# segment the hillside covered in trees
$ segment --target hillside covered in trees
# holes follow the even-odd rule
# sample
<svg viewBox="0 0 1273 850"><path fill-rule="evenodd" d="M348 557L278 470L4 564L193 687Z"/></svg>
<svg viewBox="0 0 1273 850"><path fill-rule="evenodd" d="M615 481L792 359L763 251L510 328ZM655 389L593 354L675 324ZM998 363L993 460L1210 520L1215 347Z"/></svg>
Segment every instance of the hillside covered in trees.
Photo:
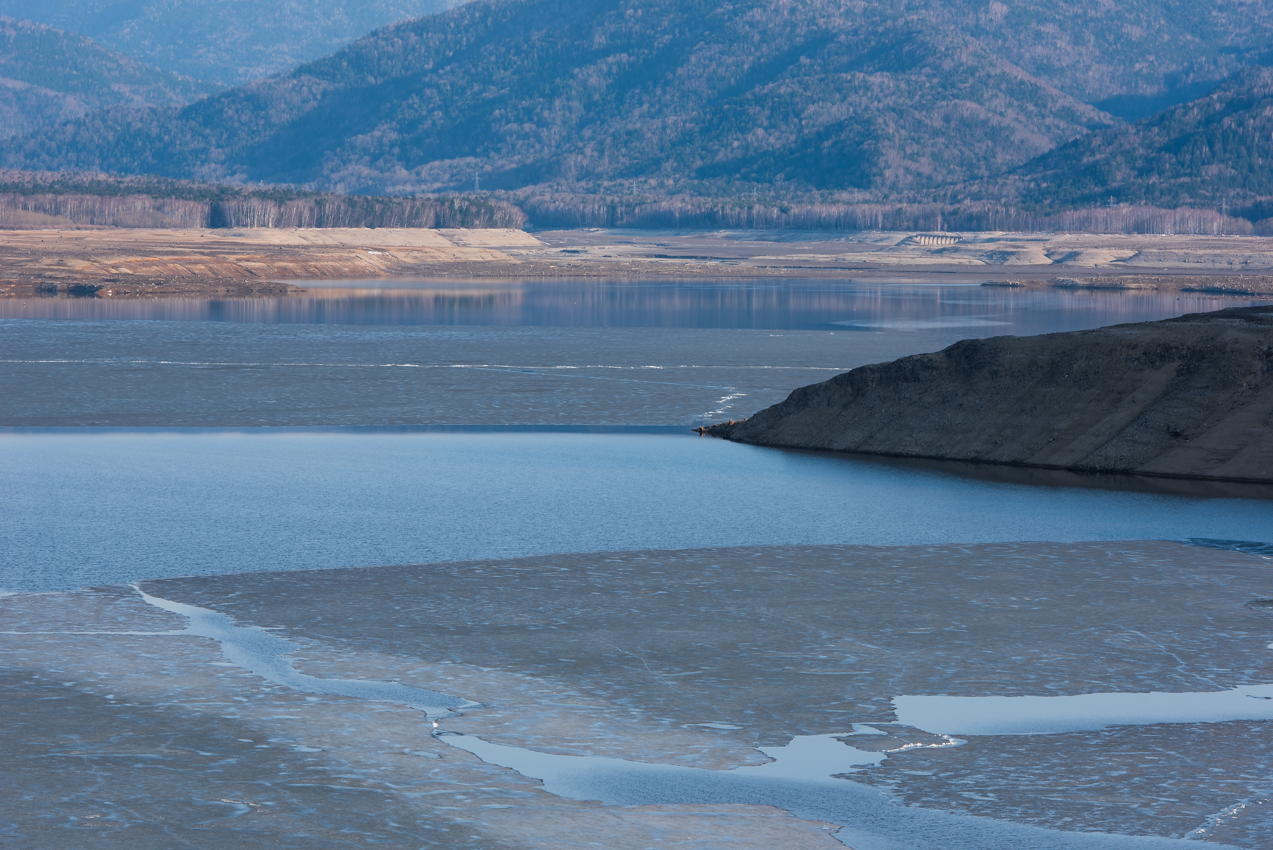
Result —
<svg viewBox="0 0 1273 850"><path fill-rule="evenodd" d="M1174 107L1138 123L1105 129L1068 143L1028 164L1006 182L1026 202L1034 206L1050 205L1089 206L1111 203L1228 208L1255 220L1273 216L1273 82L1273 68L1253 68L1238 73L1206 97Z"/></svg>
<svg viewBox="0 0 1273 850"><path fill-rule="evenodd" d="M28 21L0 18L0 139L27 133L44 126L83 117L92 112L120 105L135 107L182 105L221 88L169 73L102 47L83 36Z"/></svg>
<svg viewBox="0 0 1273 850"><path fill-rule="evenodd" d="M1267 4L1245 0L1214 0L1202 3L1189 0L1085 0L927 0L921 13L974 37L999 56L1059 90L1125 120L1137 120L1208 93L1219 82L1248 65L1258 64L1273 49L1273 10ZM905 7L915 13L917 4L906 2Z"/></svg>
<svg viewBox="0 0 1273 850"><path fill-rule="evenodd" d="M1171 165L1158 153L1133 167L1133 149L1157 150L1181 135L1201 106L1172 106L1197 95L1236 114L1243 109L1235 98L1270 43L1273 22L1259 4L1228 0L1205 5L1169 0L984 3L971 0L888 0L858 4L824 0L709 2L704 0L477 0L446 12L385 27L322 60L182 106L110 109L47 127L0 145L0 163L16 168L89 170L238 183L287 184L328 191L380 194L494 192L569 222L616 218L609 210L690 199L689 207L752 200L786 217L782 204L934 203L947 212L980 203L973 220L999 221L1040 220L1066 209L1115 202L1173 205L1225 198L1223 167L1255 170L1273 136L1251 136L1250 166L1223 166L1230 153L1188 153ZM1252 182L1245 202L1254 209L1265 191ZM1163 106L1170 110L1133 125L1126 121ZM1126 177L1127 191L1106 189Z"/></svg>
<svg viewBox="0 0 1273 850"><path fill-rule="evenodd" d="M237 84L290 70L299 64L328 54L373 30L395 22L438 12L455 5L461 0L261 0L0 0L0 14L38 22L84 35L105 46L165 70L224 84Z"/></svg>
<svg viewBox="0 0 1273 850"><path fill-rule="evenodd" d="M972 39L927 20L818 0L778 6L759 1L727 7L701 0L630 0L602 4L577 0L508 0L470 4L440 15L390 27L284 77L245 86L176 112L104 114L30 137L10 151L9 164L40 168L76 168L185 177L313 184L345 191L433 191L471 185L476 171L490 189L552 183L586 191L625 181L647 190L684 189L686 184L799 182L817 189L903 190L996 173L1113 120L1000 59Z"/></svg>

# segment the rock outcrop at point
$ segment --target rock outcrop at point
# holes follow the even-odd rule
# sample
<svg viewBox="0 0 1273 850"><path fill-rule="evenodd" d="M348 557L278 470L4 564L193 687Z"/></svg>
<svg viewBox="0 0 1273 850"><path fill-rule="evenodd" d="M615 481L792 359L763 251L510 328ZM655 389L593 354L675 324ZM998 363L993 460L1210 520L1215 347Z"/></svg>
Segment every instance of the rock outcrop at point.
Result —
<svg viewBox="0 0 1273 850"><path fill-rule="evenodd" d="M1150 474L1179 477L1273 482L1273 307L1254 307L1188 315L1174 319L1047 335L964 340L938 352L862 367L793 392L786 400L746 420L705 427L703 433L739 442L771 446L1091 471Z"/></svg>

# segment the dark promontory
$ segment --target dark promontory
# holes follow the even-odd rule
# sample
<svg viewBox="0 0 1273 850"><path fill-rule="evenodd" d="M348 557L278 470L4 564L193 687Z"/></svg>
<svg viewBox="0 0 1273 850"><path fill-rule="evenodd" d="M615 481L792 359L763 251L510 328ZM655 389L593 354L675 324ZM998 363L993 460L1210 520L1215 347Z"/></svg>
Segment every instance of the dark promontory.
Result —
<svg viewBox="0 0 1273 850"><path fill-rule="evenodd" d="M1273 307L1254 307L1187 315L1176 319L1030 337L1005 337L961 341L941 351L859 368L793 392L786 400L743 421L711 426L704 433L750 444L1066 469L1273 482Z"/></svg>

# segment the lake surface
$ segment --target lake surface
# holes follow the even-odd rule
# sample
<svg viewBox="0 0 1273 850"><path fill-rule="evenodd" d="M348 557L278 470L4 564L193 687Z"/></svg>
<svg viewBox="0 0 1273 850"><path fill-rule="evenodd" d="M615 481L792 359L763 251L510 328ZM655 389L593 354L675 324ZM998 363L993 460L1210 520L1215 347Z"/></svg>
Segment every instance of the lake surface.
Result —
<svg viewBox="0 0 1273 850"><path fill-rule="evenodd" d="M891 544L1211 538L1273 542L1273 502L1250 499L1204 498L1006 483L846 457L771 450L694 437L652 434L525 434L183 432L0 434L0 590L50 590L168 576L507 557L560 552L778 544Z"/></svg>
<svg viewBox="0 0 1273 850"><path fill-rule="evenodd" d="M947 328L1011 328L1002 332L1029 334L1154 319L1251 302L1186 293L1031 290L983 286L969 282L936 284L902 280L887 283L849 280L768 281L568 280L552 281L348 281L300 282L306 292L288 297L200 299L190 298L115 300L103 298L35 298L0 300L0 318L183 321L270 324L317 324L397 326L608 327L788 330L920 331Z"/></svg>
<svg viewBox="0 0 1273 850"><path fill-rule="evenodd" d="M783 399L791 390L864 364L942 348L962 338L1061 331L1160 318L1256 302L1183 294L1026 291L965 285L847 281L752 282L434 282L317 286L299 297L207 300L0 299L0 426L96 426L615 425L687 425L746 416Z"/></svg>
<svg viewBox="0 0 1273 850"><path fill-rule="evenodd" d="M969 544L1008 541L1207 540L1212 546L1260 551L1273 541L1273 488L1151 482L753 448L689 435L687 425L751 414L796 388L868 362L933 350L970 336L1057 332L1252 302L1172 295L1003 290L978 287L846 282L398 284L318 287L296 299L0 301L0 593L117 585L136 580L641 549L817 544ZM649 582L676 585L681 575L629 574L611 590L567 596L510 581L525 567L463 564L431 570L414 604L403 590L420 571L288 574L284 591L264 594L276 608L262 621L306 638L303 662L288 657L293 645L273 631L240 628L217 610L145 598L190 617L190 632L120 622L133 598L116 589L71 597L13 596L31 619L7 633L14 669L37 670L40 692L24 682L21 719L45 712L21 764L54 765L65 756L51 728L100 742L113 795L157 764L119 760L120 741L144 728L156 745L135 748L171 754L161 790L123 807L136 822L176 818L204 824L210 781L275 779L317 800L291 806L306 825L318 810L353 835L351 824L494 824L499 809L524 806L560 825L570 797L621 804L752 803L842 824L853 847L1166 847L1167 841L1064 832L1006 823L1082 825L1085 830L1146 829L1127 813L1097 822L1089 764L1016 745L1008 753L980 750L981 768L904 771L914 787L957 788L962 803L894 803L879 790L829 777L844 768L904 759L916 744L850 751L829 734L847 728L827 719L869 709L900 691L899 675L926 678L979 666L986 696L1016 692L1072 654L1088 681L1092 664L1119 681L1186 667L1178 645L1164 661L1145 626L1133 633L1151 649L1121 675L1119 654L1145 651L1108 633L1106 609L1077 604L1100 627L1075 630L1079 612L1038 608L1007 645L994 646L998 607L968 605L993 565L954 545L936 555L921 576L867 551L856 564L808 573L808 550L771 591L734 577L756 593L750 608L722 603L714 579L679 582L706 595L650 593ZM471 690L490 705L472 718L505 730L446 741L545 781L556 799L421 747L451 749L414 726L401 748L391 714L381 705L357 719L348 697L433 707L461 705ZM780 760L741 772L646 764L664 759L668 735L786 735L792 722L818 726L768 753ZM743 660L745 675L716 673L652 687L650 643L686 641L696 666L723 618L700 637L682 635L707 616L738 619L754 632L709 662ZM1195 774L1161 742L1136 740L1135 753L1156 752L1155 764L1137 767L1177 820L1138 803L1132 809L1154 830L1217 808L1168 784ZM1024 583L1023 605L1036 605L1050 568L1054 587L1091 579L1092 553L1059 562L1027 547L1006 556L1000 574ZM37 786L52 789L35 809L68 822L91 810L92 792L74 792L85 775L79 755L69 771L40 775ZM428 765L429 793L367 812L320 795L351 785L416 789L423 772L400 755L440 757ZM576 758L535 752L563 728L624 759ZM835 763L812 778L789 758L804 744L834 746ZM548 609L575 618L605 640L588 650L588 630L520 628ZM881 594L855 633L872 654L832 636L852 633L857 594L872 583ZM1147 544L1098 544L1115 551L1119 584L1157 556L1126 553ZM509 612L519 628L465 631L447 646L450 626ZM809 605L783 610L783 595L811 590L835 608L820 626ZM995 794L994 821L932 810L968 808L973 789ZM270 576L193 579L233 585L226 605L251 604L250 583ZM1176 599L1135 603L1177 629ZM575 557L588 583L621 556ZM226 661L210 663L191 637L220 640ZM379 671L366 658L412 657L408 671ZM1200 569L1214 570L1225 554L1194 549ZM218 731L172 750L199 722ZM677 553L686 574L714 554ZM1201 749L1211 763L1228 750L1214 736ZM354 624L392 647L352 640ZM409 626L399 603L422 615L427 629ZM959 611L949 629L914 628ZM431 677L418 668L441 656L445 675ZM326 577L340 583L328 604L317 587ZM889 689L868 689L876 661ZM321 676L324 656L351 670ZM608 626L603 613L616 606L625 630ZM90 714L68 710L73 685ZM473 583L447 591L447 571ZM967 617L989 616L981 639ZM496 684L451 678L457 668ZM332 750L332 777L314 772ZM617 724L598 693L613 693Z"/></svg>

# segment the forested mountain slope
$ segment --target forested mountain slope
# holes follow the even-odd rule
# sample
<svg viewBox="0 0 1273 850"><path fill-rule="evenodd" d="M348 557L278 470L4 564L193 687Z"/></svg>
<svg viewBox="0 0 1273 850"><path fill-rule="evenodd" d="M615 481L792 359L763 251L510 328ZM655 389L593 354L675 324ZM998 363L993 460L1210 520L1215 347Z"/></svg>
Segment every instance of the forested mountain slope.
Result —
<svg viewBox="0 0 1273 850"><path fill-rule="evenodd" d="M1269 48L1273 15L1266 4L1249 0L1118 0L869 0L848 5L879 15L912 15L975 37L1000 56L1080 100L1104 104L1116 114L1142 116L1203 93L1206 85L1224 78ZM183 0L0 0L0 14L36 21L83 34L107 46L167 70L225 83L239 83L281 72L334 51L374 29L455 6L460 0Z"/></svg>
<svg viewBox="0 0 1273 850"><path fill-rule="evenodd" d="M104 45L164 69L197 78L231 85L287 71L304 62L329 54L368 32L395 22L441 11L454 5L460 0L189 0L0 0L0 14L36 21L85 35Z"/></svg>
<svg viewBox="0 0 1273 850"><path fill-rule="evenodd" d="M754 0L724 6L704 0L521 0L481 1L439 15L389 27L288 75L236 89L181 110L158 114L109 113L30 137L6 152L8 165L302 183L354 191L412 191L470 184L476 170L490 189L542 184L590 190L605 186L714 191L714 187L794 181L817 189L903 192L998 173L1113 119L1023 72L969 37L928 19L828 0L803 0L781 5Z"/></svg>
<svg viewBox="0 0 1273 850"><path fill-rule="evenodd" d="M383 28L326 58L178 109L112 109L35 132L2 146L0 162L18 168L94 170L216 180L291 183L341 191L393 193L481 188L587 195L741 197L756 189L777 198L810 194L833 200L940 200L1004 189L1002 175L1011 174L1009 194L1033 187L1085 202L1109 196L1098 181L1089 190L1061 185L1045 175L1085 145L1125 138L1121 120L1088 102L1128 114L1212 88L1223 75L1258 59L1273 26L1262 4L1233 0L1194 5L1176 0L975 2L971 0L805 0L714 3L701 0L479 0L449 11ZM189 18L205 0L141 0L132 10L162 8ZM153 46L172 42L163 29L144 29ZM225 7L229 33L242 10L235 0ZM269 24L276 0L261 0L259 18Z"/></svg>
<svg viewBox="0 0 1273 850"><path fill-rule="evenodd" d="M1035 160L1011 178L1024 200L1036 204L1098 205L1109 201L1172 207L1184 205L1218 208L1224 205L1253 219L1273 217L1273 206L1260 199L1273 198L1273 68L1251 68L1236 75L1206 97L1173 108L1135 124L1109 128L1071 142Z"/></svg>
<svg viewBox="0 0 1273 850"><path fill-rule="evenodd" d="M1223 79L1267 54L1273 45L1273 6L1250 0L1116 0L930 0L924 4L925 14L975 37L1000 56L1068 94L1128 120L1136 120L1206 93Z"/></svg>
<svg viewBox="0 0 1273 850"><path fill-rule="evenodd" d="M117 105L166 106L185 103L220 88L159 70L106 49L84 37L31 22L0 17L0 139L26 133L42 126L81 117L95 110Z"/></svg>

